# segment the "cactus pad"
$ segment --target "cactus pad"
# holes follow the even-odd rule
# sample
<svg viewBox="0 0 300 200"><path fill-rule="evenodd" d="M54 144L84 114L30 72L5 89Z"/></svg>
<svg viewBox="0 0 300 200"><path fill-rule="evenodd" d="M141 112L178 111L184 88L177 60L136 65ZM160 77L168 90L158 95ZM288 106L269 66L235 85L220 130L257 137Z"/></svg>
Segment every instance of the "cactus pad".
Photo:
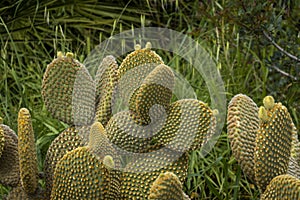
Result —
<svg viewBox="0 0 300 200"><path fill-rule="evenodd" d="M116 171L106 168L104 164L101 162L94 156L89 151L88 147L80 147L68 153L59 161L56 167L51 197L52 200L61 199L109 199L113 200L117 198L119 194L119 175Z"/></svg>
<svg viewBox="0 0 300 200"><path fill-rule="evenodd" d="M115 96L116 88L118 80L118 65L116 62L115 58L112 56L108 56L103 59L103 60L97 71L95 79L96 83L96 93L97 91L96 98L96 104L97 102L96 109L96 119L105 127L107 123L111 117L112 113L112 104L113 106Z"/></svg>
<svg viewBox="0 0 300 200"><path fill-rule="evenodd" d="M255 167L255 179L256 183L262 192L264 191L266 187L272 179L278 175L284 174L288 171L288 166L291 153L292 142L292 138L294 133L294 125L286 107L285 107L280 103L275 103L272 108L266 109L267 111L268 120L261 121L259 130L258 131L256 139L256 143L254 159Z"/></svg>
<svg viewBox="0 0 300 200"><path fill-rule="evenodd" d="M0 129L2 129L4 134L5 144L4 142L4 147L2 152L2 156L0 158L0 184L2 184L6 186L16 186L19 182L20 178L18 148L18 140L17 136L14 131L9 128L8 126L1 124L0 125Z"/></svg>
<svg viewBox="0 0 300 200"><path fill-rule="evenodd" d="M261 200L278 200L276 199L285 200L293 200L300 199L300 180L290 175L279 175L273 179L267 187L265 191L261 196Z"/></svg>
<svg viewBox="0 0 300 200"><path fill-rule="evenodd" d="M148 152L151 143L152 137L152 133L157 131L157 126L147 125L149 126L143 126L139 125L139 121L132 112L128 111L123 111L114 115L110 120L106 128L107 132L108 140L119 148L126 151L138 153Z"/></svg>
<svg viewBox="0 0 300 200"><path fill-rule="evenodd" d="M158 177L161 173L170 172L174 173L179 178L180 182L184 182L186 178L187 174L188 162L188 156L186 152L182 154L166 149L160 149L160 150L145 154L146 155L137 156L132 162L128 163L124 170L122 178L121 195L121 199L147 199L150 194L151 185Z"/></svg>
<svg viewBox="0 0 300 200"><path fill-rule="evenodd" d="M154 68L150 73L145 79L139 89L135 92L133 96L130 100L130 107L132 111L136 113L138 118L146 124L150 124L151 120L156 120L160 118L168 109L172 95L173 90L174 86L174 75L172 71L168 66L161 64ZM150 116L149 112L152 107L152 116Z"/></svg>
<svg viewBox="0 0 300 200"><path fill-rule="evenodd" d="M150 194L148 198L150 200L171 200L169 199L178 200L182 200L186 199L185 195L182 189L182 183L181 183L176 175L172 173L168 172L167 172L159 175L159 176L153 183L150 190Z"/></svg>
<svg viewBox="0 0 300 200"><path fill-rule="evenodd" d="M37 157L35 143L34 134L32 125L31 118L29 111L25 108L21 108L18 115L18 144L19 160L20 168L21 184L27 194L32 194L36 191L38 184L38 172Z"/></svg>
<svg viewBox="0 0 300 200"><path fill-rule="evenodd" d="M89 147L91 153L95 154L94 155L98 160L103 161L104 157L106 157L107 164L112 167L112 161L111 163L109 158L110 156L113 161L113 168L120 168L121 163L120 162L120 157L115 150L110 142L107 137L106 131L100 122L95 122L92 126L90 131L88 147Z"/></svg>
<svg viewBox="0 0 300 200"><path fill-rule="evenodd" d="M122 62L119 68L119 75L118 92L123 101L128 105L129 101L134 102L135 95L136 92L142 84L146 77L152 72L154 68L163 63L161 57L151 50L148 45L146 48L142 49L138 48L134 51L126 56Z"/></svg>
<svg viewBox="0 0 300 200"><path fill-rule="evenodd" d="M149 45L147 46L143 49L141 49L139 45L137 45L134 51L126 56L126 57L122 62L119 69L120 75L121 77L127 72L132 69L136 67L151 65L155 67L160 64L163 64L163 62L160 56L153 51L151 49Z"/></svg>
<svg viewBox="0 0 300 200"><path fill-rule="evenodd" d="M180 152L191 151L201 148L213 134L215 130L216 123L216 119L212 111L207 104L195 99L182 99L171 104L169 113L166 121L163 128L159 133L155 135L153 141L155 141L159 144Z"/></svg>
<svg viewBox="0 0 300 200"><path fill-rule="evenodd" d="M47 154L45 160L44 167L46 179L46 196L50 196L51 191L53 182L53 177L56 165L59 161L66 153L84 145L82 137L78 134L81 130L77 128L73 127L69 127L60 134L51 144L47 152Z"/></svg>
<svg viewBox="0 0 300 200"><path fill-rule="evenodd" d="M58 53L58 57L51 62L47 67L46 71L43 78L42 87L42 96L44 100L46 107L54 117L68 124L85 125L89 124L92 120L94 116L95 106L95 88L94 83L86 68L83 65L73 58L72 54L68 53L65 57L62 53Z"/></svg>
<svg viewBox="0 0 300 200"><path fill-rule="evenodd" d="M259 126L258 110L257 106L253 100L246 95L238 94L232 98L228 106L227 125L227 130L230 141L232 152L235 158L239 163L244 173L254 182L255 177L254 170L254 158L255 140Z"/></svg>

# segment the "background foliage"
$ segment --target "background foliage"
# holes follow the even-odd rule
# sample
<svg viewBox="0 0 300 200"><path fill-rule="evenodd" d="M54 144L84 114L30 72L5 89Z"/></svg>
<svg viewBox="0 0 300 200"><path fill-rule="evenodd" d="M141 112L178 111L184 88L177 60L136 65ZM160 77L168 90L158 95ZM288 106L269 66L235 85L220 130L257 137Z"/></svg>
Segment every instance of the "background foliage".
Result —
<svg viewBox="0 0 300 200"><path fill-rule="evenodd" d="M64 52L73 51L81 62L96 45L110 36L135 27L159 26L168 28L182 32L192 37L204 46L214 59L219 69L226 87L228 101L237 93L244 93L251 97L260 105L263 97L270 94L287 106L299 131L300 128L300 2L288 0L230 0L191 1L175 0L133 0L126 2L116 0L99 2L95 0L77 1L66 0L62 1L54 0L39 1L35 0L1 0L0 5L0 39L1 43L0 62L0 114L4 119L4 123L17 131L17 112L22 107L27 107L32 114L41 171L46 151L52 140L67 126L52 118L44 107L40 92L41 88L42 77L47 65L55 56L56 52L60 50ZM212 151L204 159L199 157L199 152L193 152L190 157L190 165L189 178L185 185L186 192L195 199L259 199L258 189L245 177L231 153L225 126L222 134ZM201 76L179 58L174 58L166 52L162 52L161 56L171 67L182 73L196 91L199 99L210 100ZM0 197L7 192L7 188L0 187ZM276 45L282 47L286 53L278 49Z"/></svg>

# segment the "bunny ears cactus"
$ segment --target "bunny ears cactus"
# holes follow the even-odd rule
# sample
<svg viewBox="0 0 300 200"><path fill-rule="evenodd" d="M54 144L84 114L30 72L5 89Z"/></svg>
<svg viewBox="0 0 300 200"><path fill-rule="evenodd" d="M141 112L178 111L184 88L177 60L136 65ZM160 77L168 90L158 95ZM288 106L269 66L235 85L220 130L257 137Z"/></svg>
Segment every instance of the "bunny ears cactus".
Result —
<svg viewBox="0 0 300 200"><path fill-rule="evenodd" d="M34 134L31 120L31 116L29 112L26 108L21 108L18 114L18 137L7 125L0 124L0 136L4 136L4 147L1 152L0 161L0 183L4 185L13 187L12 191L8 195L7 199L14 199L19 200L23 199L27 200L32 199L42 199L41 189L38 184L39 175L38 172L37 157L35 145Z"/></svg>
<svg viewBox="0 0 300 200"><path fill-rule="evenodd" d="M264 97L263 104L259 109L257 106L253 101L253 100L245 95L239 94L232 98L229 104L227 120L228 137L230 138L233 155L240 164L244 172L259 188L262 193L266 192L265 197L269 196L270 190L275 190L270 188L278 187L277 189L284 193L281 195L285 195L286 190L280 190L281 184L275 185L273 181L272 181L276 177L288 173L288 171L295 173L295 168L299 168L299 163L291 161L294 159L299 160L297 153L293 155L292 153L299 144L297 137L297 132L287 108L280 103L275 103L274 98L270 96ZM292 194L297 193L296 189L295 191L291 191ZM273 186L268 186L271 181ZM292 175L298 177L297 173ZM284 182L289 182L289 179Z"/></svg>
<svg viewBox="0 0 300 200"><path fill-rule="evenodd" d="M47 191L45 195L52 199L69 198L89 198L110 199L121 198L125 199L140 198L148 198L151 186L161 173L170 172L176 174L181 182L185 181L188 165L188 152L201 148L214 132L216 124L214 113L205 103L195 99L183 99L171 104L171 99L175 82L173 72L151 48L151 44L147 43L145 49L137 45L134 51L126 56L119 68L114 57L110 56L105 57L99 67L93 81L84 66L73 58L73 54L67 53L65 57L62 53L58 53L58 58L48 65L43 81L42 94L47 108L54 117L67 123L71 126L60 134L53 142L49 148L46 158L45 165ZM112 113L114 101L118 96L128 106L128 110ZM133 160L127 160L124 150L133 153L144 153ZM97 187L84 186L96 181Z"/></svg>

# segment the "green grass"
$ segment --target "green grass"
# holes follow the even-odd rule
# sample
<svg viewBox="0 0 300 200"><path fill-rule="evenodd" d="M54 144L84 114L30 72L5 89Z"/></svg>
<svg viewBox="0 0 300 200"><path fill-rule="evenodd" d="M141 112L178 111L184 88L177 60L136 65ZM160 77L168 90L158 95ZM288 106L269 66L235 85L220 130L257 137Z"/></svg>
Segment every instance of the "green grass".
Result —
<svg viewBox="0 0 300 200"><path fill-rule="evenodd" d="M267 19L252 17L255 23L251 22L251 14L256 13L256 9L245 11L242 6L233 8L232 5L239 5L238 1L229 1L221 0L204 3L197 1L186 2L178 0L170 2L165 0L161 1L147 1L145 5L139 1L131 1L125 4L118 1L98 3L93 0L78 2L74 5L68 0L63 3L53 0L49 0L38 3L32 0L26 2L21 0L5 6L5 1L0 3L0 39L1 43L0 58L0 116L4 118L4 123L17 131L17 111L22 107L28 108L32 114L39 160L39 166L41 171L47 149L51 142L67 125L52 118L45 108L40 94L42 77L47 65L54 57L58 49L64 52L73 51L79 60L83 61L95 46L108 37L124 30L129 30L133 27L150 26L159 26L177 30L188 35L200 43L214 59L225 84L227 102L237 93L243 93L253 98L260 106L264 96L270 94L287 106L299 131L300 129L300 100L299 63L286 57L263 37L259 29L266 29L271 32L274 39L288 51L299 57L299 40L295 36L299 29L294 22L299 16L299 5L288 1L279 1L275 9L265 11L271 16ZM193 152L190 157L189 175L184 187L185 191L196 199L259 199L258 189L247 179L231 154L229 142L227 138L225 125L222 133L213 149L205 158L201 158L198 151ZM174 70L183 75L194 90L198 98L207 102L211 101L203 78L189 64L167 52L159 52L162 57ZM275 66L299 79L294 80L279 73L271 66ZM5 188L0 186L0 198L9 191Z"/></svg>

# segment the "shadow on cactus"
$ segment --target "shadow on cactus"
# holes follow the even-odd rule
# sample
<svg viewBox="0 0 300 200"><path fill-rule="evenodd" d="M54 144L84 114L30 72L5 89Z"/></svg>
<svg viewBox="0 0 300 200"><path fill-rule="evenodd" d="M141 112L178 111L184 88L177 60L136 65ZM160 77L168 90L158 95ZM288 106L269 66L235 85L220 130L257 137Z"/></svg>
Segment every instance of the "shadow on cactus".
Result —
<svg viewBox="0 0 300 200"><path fill-rule="evenodd" d="M286 107L279 103L275 103L274 98L270 96L264 97L263 104L259 109L250 97L240 94L232 98L228 106L227 127L231 144L232 152L244 172L258 187L262 195L262 199L279 199L283 198L292 199L300 199L299 185L297 177L299 177L299 143L296 129L291 117Z"/></svg>

